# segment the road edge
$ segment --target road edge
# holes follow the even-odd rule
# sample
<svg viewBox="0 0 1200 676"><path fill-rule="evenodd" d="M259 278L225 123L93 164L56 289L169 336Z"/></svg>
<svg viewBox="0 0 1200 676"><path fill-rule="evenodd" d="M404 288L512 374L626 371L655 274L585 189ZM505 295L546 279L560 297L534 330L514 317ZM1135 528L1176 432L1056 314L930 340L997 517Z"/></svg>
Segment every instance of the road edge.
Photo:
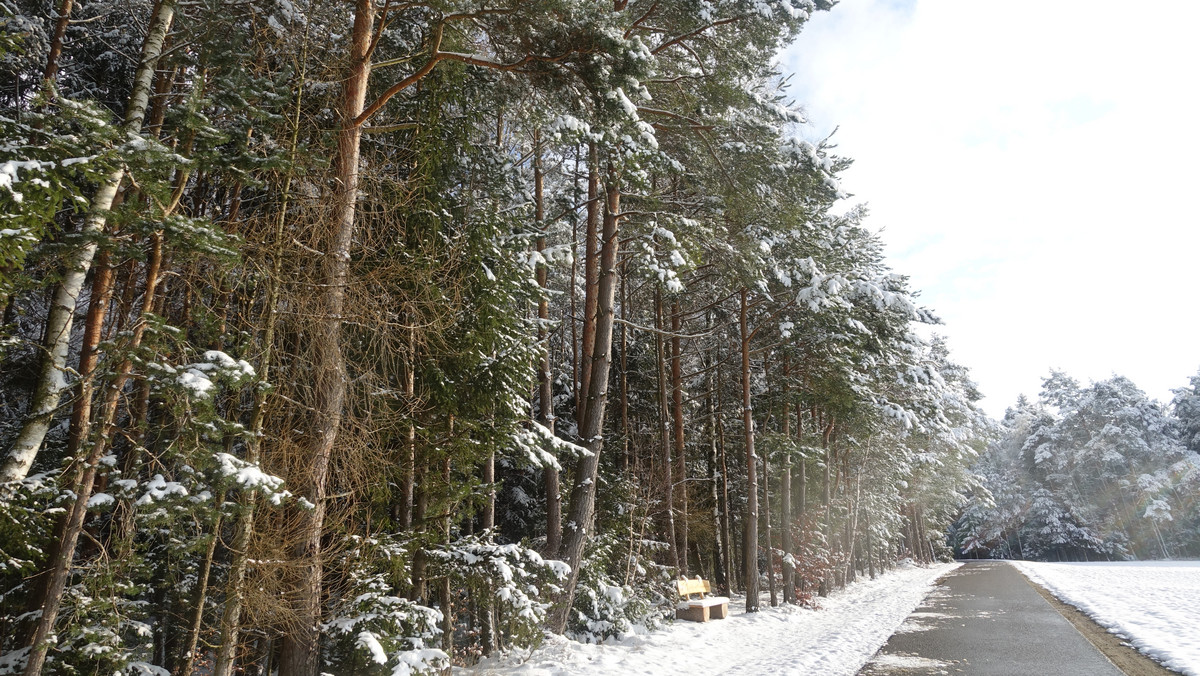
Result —
<svg viewBox="0 0 1200 676"><path fill-rule="evenodd" d="M1028 584L1036 591L1087 640L1119 669L1129 676L1181 676L1180 672L1169 669L1136 649L1119 636L1110 632L1074 606L1060 600L1044 587L1033 580L1016 566L1012 566L1017 569Z"/></svg>

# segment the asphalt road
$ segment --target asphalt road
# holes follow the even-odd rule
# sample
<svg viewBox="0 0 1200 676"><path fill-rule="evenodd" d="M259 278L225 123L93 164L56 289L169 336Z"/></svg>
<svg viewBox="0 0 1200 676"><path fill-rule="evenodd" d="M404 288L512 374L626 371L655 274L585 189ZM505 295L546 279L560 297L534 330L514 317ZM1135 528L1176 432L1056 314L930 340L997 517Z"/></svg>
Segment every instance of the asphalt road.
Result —
<svg viewBox="0 0 1200 676"><path fill-rule="evenodd" d="M969 674L979 676L1125 676L1038 593L1015 568L1003 562L971 561L946 576L867 665L859 672L860 676L889 676L951 674Z"/></svg>

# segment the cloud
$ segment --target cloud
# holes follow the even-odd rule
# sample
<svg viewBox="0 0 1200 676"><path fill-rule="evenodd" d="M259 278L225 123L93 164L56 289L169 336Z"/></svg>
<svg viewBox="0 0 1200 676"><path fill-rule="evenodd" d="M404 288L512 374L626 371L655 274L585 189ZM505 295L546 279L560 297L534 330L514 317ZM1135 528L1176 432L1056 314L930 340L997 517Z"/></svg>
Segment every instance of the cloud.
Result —
<svg viewBox="0 0 1200 676"><path fill-rule="evenodd" d="M1022 392L1035 394L1049 368L1063 368L1083 380L1126 374L1155 397L1166 398L1200 367L1200 314L1194 311L1200 279L1195 267L1200 245L1200 217L1191 203L1200 183L1200 126L1194 81L1200 46L1190 33L1200 20L1200 3L1126 3L1061 0L1021 9L973 0L921 0L904 4L879 0L845 0L830 12L818 14L781 61L813 125L804 133L818 138L838 127L834 140L855 165L845 173L844 186L871 205L871 225L882 229L896 270L911 275L925 302L942 316L955 358L973 369L990 413L999 414Z"/></svg>

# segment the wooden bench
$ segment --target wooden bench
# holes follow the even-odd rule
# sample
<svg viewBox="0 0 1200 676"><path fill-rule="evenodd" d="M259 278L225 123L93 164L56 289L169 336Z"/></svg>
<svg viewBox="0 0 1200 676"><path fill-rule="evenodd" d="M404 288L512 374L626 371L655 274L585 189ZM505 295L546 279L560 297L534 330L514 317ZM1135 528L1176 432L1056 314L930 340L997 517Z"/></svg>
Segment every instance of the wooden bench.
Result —
<svg viewBox="0 0 1200 676"><path fill-rule="evenodd" d="M694 579L681 579L677 581L677 589L681 600L677 606L677 618L690 621L705 622L711 619L725 619L728 614L728 597L704 596L710 593L710 582L698 577ZM699 598L691 598L697 594Z"/></svg>

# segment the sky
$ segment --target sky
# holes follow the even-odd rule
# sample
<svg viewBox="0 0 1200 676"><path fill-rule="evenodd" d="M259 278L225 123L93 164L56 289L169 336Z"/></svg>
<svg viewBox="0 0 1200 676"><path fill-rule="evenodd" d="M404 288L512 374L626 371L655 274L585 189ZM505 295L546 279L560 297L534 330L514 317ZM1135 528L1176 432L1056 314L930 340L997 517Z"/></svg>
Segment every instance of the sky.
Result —
<svg viewBox="0 0 1200 676"><path fill-rule="evenodd" d="M1035 397L1051 369L1063 370L1085 384L1117 374L1130 378L1152 397L1165 402L1200 369L1200 46L1194 32L1200 21L1200 3L1178 0L1132 3L1103 0L1056 0L1020 5L972 0L843 0L830 11L816 13L795 44L781 56L781 68L792 75L791 94L806 110L810 125L801 134L814 141L833 132L838 153L855 161L843 175L842 188L871 209L867 226L882 233L893 270L910 276L922 302L942 318L953 359L970 368L988 413L998 417L1023 393Z"/></svg>

